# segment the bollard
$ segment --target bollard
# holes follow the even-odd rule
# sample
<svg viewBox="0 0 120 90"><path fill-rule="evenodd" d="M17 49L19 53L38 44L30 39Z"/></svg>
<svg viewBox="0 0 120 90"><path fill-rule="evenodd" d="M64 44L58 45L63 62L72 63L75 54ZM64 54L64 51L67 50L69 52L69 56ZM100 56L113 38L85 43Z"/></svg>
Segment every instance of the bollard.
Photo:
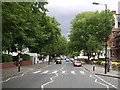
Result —
<svg viewBox="0 0 120 90"><path fill-rule="evenodd" d="M93 71L95 71L95 65L93 65Z"/></svg>
<svg viewBox="0 0 120 90"><path fill-rule="evenodd" d="M20 57L19 55L18 62L18 72L20 72Z"/></svg>

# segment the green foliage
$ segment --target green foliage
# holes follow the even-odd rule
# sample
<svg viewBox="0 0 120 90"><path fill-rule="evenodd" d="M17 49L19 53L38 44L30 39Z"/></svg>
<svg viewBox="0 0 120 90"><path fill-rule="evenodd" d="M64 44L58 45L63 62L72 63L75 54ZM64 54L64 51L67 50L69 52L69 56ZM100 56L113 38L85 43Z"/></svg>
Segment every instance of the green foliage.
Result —
<svg viewBox="0 0 120 90"><path fill-rule="evenodd" d="M3 51L9 50L7 51L12 52L16 51L15 52L19 49L22 50L22 49L27 47L29 48L31 52L40 53L43 47L47 45L48 44L52 43L54 39L59 37L61 30L58 26L60 25L56 20L54 17L50 17L46 15L47 10L48 11L45 7L46 4L48 4L48 2L12 2L2 2L2 22L3 20L2 27L3 31L2 34L3 38L2 41Z"/></svg>
<svg viewBox="0 0 120 90"><path fill-rule="evenodd" d="M13 55L7 54L2 54L2 60L3 64L5 62L12 62L13 57L11 56Z"/></svg>
<svg viewBox="0 0 120 90"><path fill-rule="evenodd" d="M53 55L52 56L56 54L57 56L61 55L65 55L67 52L67 41L65 37L63 36L59 36L59 37L54 39L52 42L53 43L48 44L45 46L44 47L42 51L43 52L44 52L49 55Z"/></svg>
<svg viewBox="0 0 120 90"><path fill-rule="evenodd" d="M90 56L92 52L96 52L97 54L98 50L101 50L102 49L102 45L107 41L111 32L113 23L113 19L114 19L112 14L111 11L107 10L108 11L107 14L107 30L105 30L105 11L103 11L99 13L98 11L94 12L84 12L76 15L76 16L71 22L72 26L71 24L71 29L69 37L70 40L69 47L74 47L70 50L73 51L79 51L84 50L84 52L88 54Z"/></svg>
<svg viewBox="0 0 120 90"><path fill-rule="evenodd" d="M29 61L30 60L30 56L27 54L22 54L21 57L23 61Z"/></svg>

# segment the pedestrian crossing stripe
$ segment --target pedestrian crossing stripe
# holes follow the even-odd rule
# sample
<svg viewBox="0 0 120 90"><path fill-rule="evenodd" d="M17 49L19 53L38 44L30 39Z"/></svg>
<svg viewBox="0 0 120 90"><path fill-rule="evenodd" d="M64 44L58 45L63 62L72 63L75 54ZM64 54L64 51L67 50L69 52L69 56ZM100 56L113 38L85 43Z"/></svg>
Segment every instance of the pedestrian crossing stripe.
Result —
<svg viewBox="0 0 120 90"><path fill-rule="evenodd" d="M33 74L40 73L42 71L35 71L37 72L33 72Z"/></svg>
<svg viewBox="0 0 120 90"><path fill-rule="evenodd" d="M62 71L63 75L65 72L66 71Z"/></svg>
<svg viewBox="0 0 120 90"><path fill-rule="evenodd" d="M80 71L81 74L85 74L85 72L84 71Z"/></svg>
<svg viewBox="0 0 120 90"><path fill-rule="evenodd" d="M51 72L53 73L57 73L59 71L53 71L55 72Z"/></svg>
<svg viewBox="0 0 120 90"><path fill-rule="evenodd" d="M33 74L38 74L36 73L44 74L48 74L46 73L51 74L55 74L59 72L57 70L50 73L51 72L47 70L42 72L40 71L33 72ZM69 71L65 72L67 71L63 71L59 73L66 74L70 74L67 72L69 72L74 75L77 74L75 71ZM82 74L85 74L85 72L83 71L78 71Z"/></svg>
<svg viewBox="0 0 120 90"><path fill-rule="evenodd" d="M42 74L48 73L48 71L43 71L45 72L41 73Z"/></svg>

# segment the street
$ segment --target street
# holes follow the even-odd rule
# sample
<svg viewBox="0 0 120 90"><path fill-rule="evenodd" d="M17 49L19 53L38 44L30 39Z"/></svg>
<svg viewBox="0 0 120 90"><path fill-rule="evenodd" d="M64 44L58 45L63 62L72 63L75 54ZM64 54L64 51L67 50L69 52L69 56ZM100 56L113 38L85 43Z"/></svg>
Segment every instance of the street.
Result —
<svg viewBox="0 0 120 90"><path fill-rule="evenodd" d="M91 73L87 71L82 67L74 67L72 63L73 62L67 62L63 60L62 63L63 64L59 64L49 65L45 67L40 69L33 72L30 72L25 74L11 79L6 81L7 82L2 83L3 88L38 88L43 90L47 88L77 88L91 88L95 89L96 88L100 89L109 90L109 88L112 88L112 90L117 90L118 86L118 79L117 79L110 77L98 76Z"/></svg>

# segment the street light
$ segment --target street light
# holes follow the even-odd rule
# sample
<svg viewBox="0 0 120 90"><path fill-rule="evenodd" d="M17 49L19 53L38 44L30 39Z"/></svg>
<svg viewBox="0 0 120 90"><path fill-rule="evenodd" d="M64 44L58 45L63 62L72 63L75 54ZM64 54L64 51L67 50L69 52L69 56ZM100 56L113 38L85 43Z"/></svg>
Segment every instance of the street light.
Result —
<svg viewBox="0 0 120 90"><path fill-rule="evenodd" d="M105 33L106 35L107 27L107 4L105 4L93 2L92 4L97 5L105 5ZM105 63L107 63L106 61L107 55L107 41L105 37L104 41L105 39ZM107 72L107 65L105 64L105 75Z"/></svg>

